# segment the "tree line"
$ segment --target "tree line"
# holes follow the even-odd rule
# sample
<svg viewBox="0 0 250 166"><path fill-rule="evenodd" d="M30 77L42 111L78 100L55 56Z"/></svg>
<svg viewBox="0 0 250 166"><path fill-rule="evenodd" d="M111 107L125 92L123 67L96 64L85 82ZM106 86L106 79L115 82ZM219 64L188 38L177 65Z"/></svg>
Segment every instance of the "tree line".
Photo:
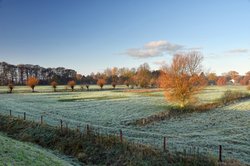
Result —
<svg viewBox="0 0 250 166"><path fill-rule="evenodd" d="M165 96L168 101L172 101L179 104L181 107L185 107L195 101L195 95L206 86L211 85L218 85L222 86L227 84L242 85L248 85L248 89L250 89L250 71L246 73L246 75L242 76L236 71L230 71L221 75L223 76L218 76L214 73L205 73L202 67L203 55L198 52L189 52L185 53L177 54L173 55L172 63L164 66L159 70L150 70L150 66L146 63L140 65L137 69L121 68L114 67L105 69L102 73L92 73L86 76L82 75L71 69L59 68L43 68L37 65L18 65L16 66L8 64L4 62L0 63L0 80L2 85L8 85L11 94L15 84L20 85L25 84L31 87L33 93L36 85L41 84L50 84L56 93L57 84L67 84L73 92L76 84L83 86L84 84L88 90L90 85L95 84L99 85L101 90L105 84L111 84L115 90L117 84L124 84L129 88L139 87L143 88L156 87L162 87L165 91Z"/></svg>
<svg viewBox="0 0 250 166"><path fill-rule="evenodd" d="M99 84L102 88L105 84L109 84L114 87L117 85L126 85L132 87L138 86L143 88L152 87L159 87L159 78L162 72L166 66L164 66L159 70L150 70L150 66L146 63L142 64L137 68L119 68L115 67L106 69L102 72L93 73L85 76L76 72L75 70L70 69L66 69L62 67L54 68L47 68L41 67L37 65L12 65L5 62L0 62L0 85L6 85L10 84L19 85L26 85L29 78L33 77L39 80L38 85L49 85L53 82L57 84L62 85L68 84L69 81L75 81L75 84L84 85L89 86L87 85ZM239 85L249 85L250 81L250 71L243 75L239 75L238 71L231 71L224 73L220 76L217 76L216 73L205 73L200 71L199 75L203 78L203 84L208 85L226 85L230 84Z"/></svg>
<svg viewBox="0 0 250 166"><path fill-rule="evenodd" d="M114 67L105 69L104 72L91 73L91 74L86 76L79 74L74 70L70 69L66 69L62 67L54 68L47 68L41 67L37 65L12 65L5 62L0 62L0 85L6 85L10 84L19 85L26 85L29 78L35 78L40 81L37 83L40 85L49 85L53 82L54 86L56 82L56 84L63 85L67 84L71 81L75 81L75 84L90 85L95 84L99 84L102 86L105 84L111 84L114 88L118 84L125 84L128 86L139 86L145 88L151 86L156 85L155 81L159 76L161 70L151 71L147 63L140 65L138 69L132 68L133 69L125 68L120 68Z"/></svg>
<svg viewBox="0 0 250 166"><path fill-rule="evenodd" d="M60 84L64 84L68 82L70 80L75 79L77 72L74 70L70 69L66 69L62 67L54 68L47 68L41 67L37 65L24 64L16 65L9 64L5 62L0 62L0 85L6 85L10 83L17 85L25 85L30 77L34 77L38 79L40 85L47 85L54 81L58 82Z"/></svg>

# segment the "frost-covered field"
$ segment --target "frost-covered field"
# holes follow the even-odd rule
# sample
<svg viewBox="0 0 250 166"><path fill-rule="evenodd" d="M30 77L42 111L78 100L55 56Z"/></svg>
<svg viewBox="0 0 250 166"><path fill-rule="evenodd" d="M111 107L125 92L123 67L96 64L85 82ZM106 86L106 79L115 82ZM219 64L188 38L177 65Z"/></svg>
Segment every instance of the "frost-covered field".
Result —
<svg viewBox="0 0 250 166"><path fill-rule="evenodd" d="M143 127L127 126L126 123L133 120L144 117L163 111L167 110L168 103L164 100L163 92L150 92L138 93L118 91L104 91L64 92L50 93L51 87L43 87L43 93L27 93L5 94L0 94L0 104L1 112L7 114L11 108L15 116L22 116L23 112L27 112L27 119L40 120L40 115L44 115L44 118L47 123L58 126L59 124L59 119L62 119L72 127L89 124L97 128L100 132L109 133L118 133L119 129L122 129L125 137L130 140L161 147L163 136L167 136L168 140L168 146L172 151L176 148L179 150L184 148L188 149L194 147L198 147L200 151L204 151L213 154L217 154L219 144L223 145L223 155L228 158L235 158L250 164L250 120L250 101L245 101L219 109L203 113L195 113L181 116ZM207 103L219 98L227 89L245 91L246 87L237 86L219 87L214 87L206 88L199 96L200 102ZM19 87L21 89L28 87Z"/></svg>
<svg viewBox="0 0 250 166"><path fill-rule="evenodd" d="M11 166L20 165L18 166L33 165L47 165L60 166L79 165L79 163L75 163L66 158L66 157L53 154L52 152L45 149L43 149L35 145L29 144L14 140L0 133L0 166L7 166L7 165Z"/></svg>

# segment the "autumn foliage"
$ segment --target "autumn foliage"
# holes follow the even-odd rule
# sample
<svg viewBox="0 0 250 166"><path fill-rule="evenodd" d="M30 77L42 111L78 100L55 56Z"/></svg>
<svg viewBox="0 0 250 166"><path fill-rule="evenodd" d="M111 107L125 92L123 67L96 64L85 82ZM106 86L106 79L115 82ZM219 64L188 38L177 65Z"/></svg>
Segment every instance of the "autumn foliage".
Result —
<svg viewBox="0 0 250 166"><path fill-rule="evenodd" d="M101 78L102 79L98 79L97 84L98 85L99 85L102 90L103 87L106 83L105 79Z"/></svg>
<svg viewBox="0 0 250 166"><path fill-rule="evenodd" d="M224 76L223 76L219 77L219 79L217 81L217 85L219 86L223 86L227 84L227 78Z"/></svg>
<svg viewBox="0 0 250 166"><path fill-rule="evenodd" d="M84 85L86 86L87 90L89 90L89 84Z"/></svg>
<svg viewBox="0 0 250 166"><path fill-rule="evenodd" d="M248 85L247 87L247 91L248 89L250 92L250 85Z"/></svg>
<svg viewBox="0 0 250 166"><path fill-rule="evenodd" d="M14 88L14 84L13 83L9 83L8 85L9 91L9 93L13 93L12 92Z"/></svg>
<svg viewBox="0 0 250 166"><path fill-rule="evenodd" d="M129 89L130 84L128 80L127 79L124 83Z"/></svg>
<svg viewBox="0 0 250 166"><path fill-rule="evenodd" d="M54 90L55 93L56 91L57 85L58 85L56 81L52 81L51 84L51 85Z"/></svg>
<svg viewBox="0 0 250 166"><path fill-rule="evenodd" d="M73 80L72 80L68 82L68 86L70 86L71 90L74 91L74 86L75 88L76 82Z"/></svg>
<svg viewBox="0 0 250 166"><path fill-rule="evenodd" d="M32 92L34 92L35 85L36 86L39 82L39 80L35 77L30 77L29 79L28 77L27 84L30 88L31 86Z"/></svg>
<svg viewBox="0 0 250 166"><path fill-rule="evenodd" d="M115 89L115 88L117 84L116 82L112 82L111 84L114 89Z"/></svg>
<svg viewBox="0 0 250 166"><path fill-rule="evenodd" d="M171 101L178 104L179 106L184 107L188 105L193 103L195 100L195 94L201 90L204 86L204 80L203 76L200 75L201 71L201 65L203 58L203 56L196 52L189 52L191 53L182 54L178 54L174 55L171 66L164 66L159 79L160 86L165 89L165 96L168 101Z"/></svg>

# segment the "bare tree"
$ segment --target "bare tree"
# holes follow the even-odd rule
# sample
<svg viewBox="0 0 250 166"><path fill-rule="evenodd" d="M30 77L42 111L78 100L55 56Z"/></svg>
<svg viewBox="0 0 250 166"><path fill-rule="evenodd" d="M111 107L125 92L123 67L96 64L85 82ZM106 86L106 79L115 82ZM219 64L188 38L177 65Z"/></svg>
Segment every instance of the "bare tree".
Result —
<svg viewBox="0 0 250 166"><path fill-rule="evenodd" d="M149 86L151 77L151 74L149 65L146 63L145 63L141 65L140 66L137 71L137 73L135 77L137 84L142 88L147 88Z"/></svg>

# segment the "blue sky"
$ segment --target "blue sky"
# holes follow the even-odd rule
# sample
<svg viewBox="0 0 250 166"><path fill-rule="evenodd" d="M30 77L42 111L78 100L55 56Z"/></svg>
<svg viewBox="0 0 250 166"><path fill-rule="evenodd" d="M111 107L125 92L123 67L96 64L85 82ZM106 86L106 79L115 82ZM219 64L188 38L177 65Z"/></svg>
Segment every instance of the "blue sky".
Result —
<svg viewBox="0 0 250 166"><path fill-rule="evenodd" d="M106 68L115 66L120 67L136 67L145 62L149 63L152 69L157 69L162 63L170 63L173 54L180 51L198 50L204 55L204 68L218 74L231 70L235 70L243 74L250 70L250 0L193 0L0 0L0 61L5 61L9 63L16 64L24 63L37 64L46 67L56 67L61 66L74 69L80 73L85 74L92 72L102 71Z"/></svg>

